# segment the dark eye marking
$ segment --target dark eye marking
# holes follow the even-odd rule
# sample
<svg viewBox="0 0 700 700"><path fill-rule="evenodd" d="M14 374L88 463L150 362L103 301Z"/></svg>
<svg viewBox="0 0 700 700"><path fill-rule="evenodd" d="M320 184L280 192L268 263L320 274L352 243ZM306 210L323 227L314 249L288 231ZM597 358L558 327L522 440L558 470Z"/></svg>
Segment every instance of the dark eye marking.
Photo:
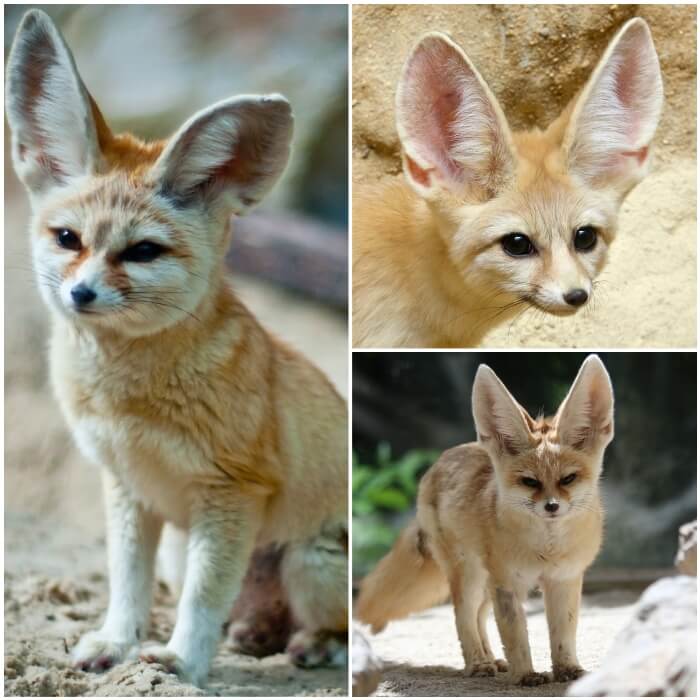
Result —
<svg viewBox="0 0 700 700"><path fill-rule="evenodd" d="M120 260L126 262L148 263L161 256L167 249L163 246L154 242L144 240L125 249L119 256Z"/></svg>
<svg viewBox="0 0 700 700"><path fill-rule="evenodd" d="M584 252L592 250L597 243L598 233L596 228L590 225L586 225L578 228L574 231L574 246L576 250Z"/></svg>
<svg viewBox="0 0 700 700"><path fill-rule="evenodd" d="M577 477L577 473L572 473L562 478L559 483L562 485L568 485L572 483Z"/></svg>
<svg viewBox="0 0 700 700"><path fill-rule="evenodd" d="M55 236L57 244L62 248L74 251L80 251L83 247L79 236L73 231L67 228L58 227L49 229Z"/></svg>
<svg viewBox="0 0 700 700"><path fill-rule="evenodd" d="M506 234L501 240L501 244L504 251L509 255L513 257L525 257L533 255L537 252L531 240L524 234L517 232Z"/></svg>
<svg viewBox="0 0 700 700"><path fill-rule="evenodd" d="M542 483L538 480L530 477L522 477L521 482L524 486L535 489L538 489L542 487Z"/></svg>

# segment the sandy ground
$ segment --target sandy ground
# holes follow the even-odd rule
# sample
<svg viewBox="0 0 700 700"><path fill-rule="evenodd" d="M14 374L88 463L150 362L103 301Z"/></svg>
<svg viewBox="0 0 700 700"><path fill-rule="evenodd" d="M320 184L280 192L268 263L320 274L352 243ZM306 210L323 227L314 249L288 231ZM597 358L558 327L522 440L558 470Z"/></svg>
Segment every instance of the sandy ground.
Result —
<svg viewBox="0 0 700 700"><path fill-rule="evenodd" d="M667 5L435 5L366 5L353 7L353 183L365 186L402 177L393 106L395 87L403 61L420 35L429 30L447 31L465 48L500 101L514 130L549 124L582 85L618 27L633 15L645 18L651 27L664 78L664 110L653 144L654 158L649 176L629 195L621 210L618 233L590 304L574 317L557 318L532 309L491 331L482 341L482 347L552 347L603 348L642 347L695 347L696 341L696 77L696 6Z"/></svg>
<svg viewBox="0 0 700 700"><path fill-rule="evenodd" d="M5 695L176 696L204 695L203 691L183 684L160 668L132 661L101 675L70 670L68 652L82 633L99 625L107 607L104 528L98 470L82 458L73 444L47 383L45 353L49 319L37 295L28 262L27 204L12 173L6 168L5 213L5 561ZM347 395L347 330L344 315L259 281L237 277L236 284L240 295L266 326L313 359L325 370L343 395ZM212 669L206 694L229 696L346 695L347 677L345 669L305 671L294 668L282 654L261 661L235 654L222 646ZM175 619L174 602L164 589L157 594L151 637L166 641Z"/></svg>
<svg viewBox="0 0 700 700"><path fill-rule="evenodd" d="M5 694L12 696L265 696L346 695L346 672L342 669L301 670L292 666L282 653L262 660L235 654L223 644L217 655L205 690L185 684L162 668L133 661L122 664L103 674L84 673L71 668L68 653L81 634L99 625L107 604L107 584L103 568L104 540L95 533L67 525L49 518L16 514L11 511L6 514L5 635ZM174 622L174 601L162 584L157 590L151 620L151 639L166 642Z"/></svg>
<svg viewBox="0 0 700 700"><path fill-rule="evenodd" d="M381 634L370 638L374 652L384 662L383 680L374 695L419 697L462 696L472 697L537 696L559 697L566 694L567 683L553 683L531 688L508 686L502 678L469 678L463 674L463 661L456 632L452 607L444 605L390 624ZM585 669L590 670L597 668L617 633L629 619L637 594L624 591L613 591L584 596L577 638L579 660ZM527 603L527 621L534 668L539 671L551 670L547 628L542 599L537 597ZM492 615L487 625L493 652L501 648L495 622Z"/></svg>

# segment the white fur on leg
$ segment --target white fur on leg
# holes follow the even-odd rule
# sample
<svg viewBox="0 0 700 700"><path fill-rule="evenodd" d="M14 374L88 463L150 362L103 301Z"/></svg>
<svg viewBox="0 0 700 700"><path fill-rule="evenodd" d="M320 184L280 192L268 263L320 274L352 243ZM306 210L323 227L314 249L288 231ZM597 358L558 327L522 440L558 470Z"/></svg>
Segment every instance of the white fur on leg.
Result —
<svg viewBox="0 0 700 700"><path fill-rule="evenodd" d="M176 625L167 646L150 645L142 650L141 657L144 661L161 664L185 680L199 686L204 686L211 662L222 634L222 627L229 615L234 601L237 596L251 556L260 521L261 505L249 496L237 504L235 494L223 493L220 485L217 490L200 492L201 501L195 505L189 535L185 581L179 604Z"/></svg>
<svg viewBox="0 0 700 700"><path fill-rule="evenodd" d="M100 630L85 634L72 652L74 665L85 670L104 670L123 660L129 652L146 634L152 596L153 570L155 551L162 522L158 517L146 511L121 485L111 473L104 471L103 478L106 510L110 585L110 599L106 618Z"/></svg>

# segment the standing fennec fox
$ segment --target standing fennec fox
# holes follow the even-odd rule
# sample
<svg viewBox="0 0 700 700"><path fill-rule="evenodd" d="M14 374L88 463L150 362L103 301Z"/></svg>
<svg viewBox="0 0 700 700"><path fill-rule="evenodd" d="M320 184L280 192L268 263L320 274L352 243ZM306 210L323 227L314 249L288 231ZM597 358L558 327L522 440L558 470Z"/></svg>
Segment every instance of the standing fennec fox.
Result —
<svg viewBox="0 0 700 700"><path fill-rule="evenodd" d="M628 21L615 36L585 86L546 131L511 132L500 105L466 54L446 34L428 33L417 43L404 66L396 93L397 130L402 149L404 181L355 195L353 206L353 345L368 347L476 347L488 330L531 307L557 315L573 314L588 302L616 231L618 210L629 191L648 171L650 143L660 118L663 96L660 68L648 25L640 18Z"/></svg>
<svg viewBox="0 0 700 700"><path fill-rule="evenodd" d="M598 488L604 450L613 437L613 394L609 376L598 356L588 356L555 417L532 419L486 365L478 367L471 400L478 441L447 450L423 478L419 488L416 520L403 532L394 547L362 584L356 610L358 618L379 632L388 622L442 601L451 593L466 672L477 677L507 671L511 683L530 685L574 679L583 673L576 655L576 633L583 574L597 554L602 540L603 515ZM528 591L538 583L544 592L553 668L553 674L534 672L522 603ZM492 604L507 662L493 657L486 630L486 618Z"/></svg>
<svg viewBox="0 0 700 700"><path fill-rule="evenodd" d="M164 520L188 531L186 571L174 629L167 646L153 645L140 649L141 659L161 663L193 683L203 684L254 547L267 543L285 545L281 571L292 612L302 631L289 644L297 662L306 665L341 659L347 623L346 406L324 375L304 358L268 334L237 299L227 279L224 264L231 212L242 214L270 189L287 164L293 119L288 102L279 95L239 97L222 101L194 115L171 139L147 144L127 134L113 135L78 74L71 52L47 15L35 9L24 16L8 61L6 98L15 169L31 195L33 259L41 294L52 314L50 361L53 386L79 448L102 468L107 512L110 600L103 627L84 636L72 652L77 667L100 671L135 653L148 632L155 552Z"/></svg>

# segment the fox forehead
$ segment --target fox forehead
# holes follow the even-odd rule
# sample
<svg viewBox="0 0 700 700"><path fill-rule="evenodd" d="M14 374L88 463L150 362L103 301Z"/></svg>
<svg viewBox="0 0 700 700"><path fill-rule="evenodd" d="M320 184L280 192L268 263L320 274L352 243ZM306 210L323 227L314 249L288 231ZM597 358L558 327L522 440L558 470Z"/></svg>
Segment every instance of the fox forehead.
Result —
<svg viewBox="0 0 700 700"><path fill-rule="evenodd" d="M146 228L150 240L165 242L171 239L175 227L167 215L166 207L157 201L153 188L135 182L121 171L105 176L93 176L67 190L58 191L42 208L38 220L39 231L55 228L69 228L79 234L84 243L97 248L108 246L116 241L129 240L134 236L142 236Z"/></svg>
<svg viewBox="0 0 700 700"><path fill-rule="evenodd" d="M528 161L523 159L518 166L515 180L510 187L489 201L481 204L460 203L455 207L441 207L441 211L458 227L468 233L477 228L488 239L498 239L508 232L520 232L536 238L539 243L550 243L556 237L564 235L568 237L574 227L589 225L599 228L604 237L613 237L616 224L616 202L600 190L595 192L586 187L575 185L567 175L558 175L554 166ZM482 242L472 235L467 235L466 245L477 245Z"/></svg>
<svg viewBox="0 0 700 700"><path fill-rule="evenodd" d="M575 472L584 479L591 475L591 466L588 460L581 452L560 444L555 433L536 436L537 443L533 448L525 451L514 460L510 472L515 481L522 475L533 475L545 483L559 480L571 472Z"/></svg>

